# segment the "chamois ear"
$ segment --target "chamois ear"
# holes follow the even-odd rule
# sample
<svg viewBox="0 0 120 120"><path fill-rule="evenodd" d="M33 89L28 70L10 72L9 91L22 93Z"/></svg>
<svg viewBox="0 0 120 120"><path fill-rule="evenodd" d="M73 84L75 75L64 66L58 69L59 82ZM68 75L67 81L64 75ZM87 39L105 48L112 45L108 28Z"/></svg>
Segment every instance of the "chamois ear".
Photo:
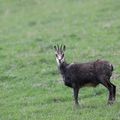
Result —
<svg viewBox="0 0 120 120"><path fill-rule="evenodd" d="M57 50L56 46L54 46L54 49Z"/></svg>
<svg viewBox="0 0 120 120"><path fill-rule="evenodd" d="M64 44L63 49L64 52L66 50L66 46Z"/></svg>

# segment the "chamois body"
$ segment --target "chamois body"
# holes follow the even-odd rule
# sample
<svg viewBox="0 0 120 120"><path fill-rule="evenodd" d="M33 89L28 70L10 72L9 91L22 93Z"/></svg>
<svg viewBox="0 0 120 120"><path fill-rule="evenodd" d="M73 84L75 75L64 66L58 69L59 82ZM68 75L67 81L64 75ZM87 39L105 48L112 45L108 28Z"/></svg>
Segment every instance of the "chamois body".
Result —
<svg viewBox="0 0 120 120"><path fill-rule="evenodd" d="M86 86L91 86L95 87L99 84L101 84L105 86L108 89L109 93L108 103L111 104L115 101L116 88L117 87L110 82L110 78L112 74L113 69L113 65L107 61L101 60L97 60L93 62L83 63L75 63L69 64L65 62L64 57L65 46L63 46L63 50L61 45L61 47L57 46L58 47L54 46L56 53L56 60L58 64L58 67L62 76L63 80L65 85L71 88L73 88L75 103L76 104L78 104L78 97L79 89Z"/></svg>
<svg viewBox="0 0 120 120"><path fill-rule="evenodd" d="M98 60L94 62L83 63L77 64L78 63L72 64L62 63L59 67L60 72L63 78L63 80L66 86L73 88L74 85L78 86L80 88L86 86L91 86L96 87L99 83L103 82L100 80L102 79L100 78L109 80L112 74L113 68L111 64L108 63L110 62L99 60Z"/></svg>

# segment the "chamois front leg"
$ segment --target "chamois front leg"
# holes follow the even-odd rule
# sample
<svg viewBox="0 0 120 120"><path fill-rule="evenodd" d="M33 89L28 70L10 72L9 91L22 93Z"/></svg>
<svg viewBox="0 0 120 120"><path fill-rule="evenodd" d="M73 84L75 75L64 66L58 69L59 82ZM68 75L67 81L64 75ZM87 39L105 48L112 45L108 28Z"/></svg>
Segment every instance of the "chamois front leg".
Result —
<svg viewBox="0 0 120 120"><path fill-rule="evenodd" d="M78 87L74 87L73 89L74 95L75 105L79 105L78 98L79 88Z"/></svg>

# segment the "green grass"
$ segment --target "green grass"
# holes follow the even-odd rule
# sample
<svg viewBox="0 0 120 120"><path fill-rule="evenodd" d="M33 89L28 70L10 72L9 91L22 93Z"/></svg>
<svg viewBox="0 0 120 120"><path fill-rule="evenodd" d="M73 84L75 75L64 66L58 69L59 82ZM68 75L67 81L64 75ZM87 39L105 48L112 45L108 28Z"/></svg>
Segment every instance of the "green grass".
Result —
<svg viewBox="0 0 120 120"><path fill-rule="evenodd" d="M120 4L119 0L11 0L1 0L0 3L0 120L119 120L120 118L120 48ZM72 90L69 88L64 86L58 71L55 59L53 45L58 44L64 44L67 46L66 55L66 60L69 62L86 62L98 59L104 59L112 62L115 68L112 81L117 87L117 98L115 103L111 106L107 106L108 91L101 85L96 88L84 88L80 90L79 97L80 107L75 109L72 94Z"/></svg>

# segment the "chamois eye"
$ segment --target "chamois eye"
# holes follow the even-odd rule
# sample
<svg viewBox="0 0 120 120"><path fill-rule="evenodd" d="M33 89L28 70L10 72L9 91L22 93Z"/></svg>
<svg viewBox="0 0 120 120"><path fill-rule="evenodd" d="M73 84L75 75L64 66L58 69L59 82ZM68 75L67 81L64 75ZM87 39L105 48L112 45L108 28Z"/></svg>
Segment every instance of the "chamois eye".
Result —
<svg viewBox="0 0 120 120"><path fill-rule="evenodd" d="M55 54L56 56L57 58L57 54Z"/></svg>
<svg viewBox="0 0 120 120"><path fill-rule="evenodd" d="M62 54L62 57L64 57L64 54Z"/></svg>

